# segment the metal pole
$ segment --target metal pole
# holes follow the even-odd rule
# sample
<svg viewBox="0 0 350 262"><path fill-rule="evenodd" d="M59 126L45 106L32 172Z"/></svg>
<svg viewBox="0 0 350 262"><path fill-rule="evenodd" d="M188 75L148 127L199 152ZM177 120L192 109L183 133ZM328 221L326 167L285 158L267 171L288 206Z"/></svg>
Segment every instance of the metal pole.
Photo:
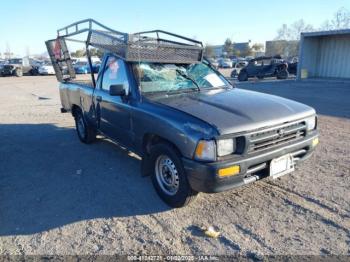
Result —
<svg viewBox="0 0 350 262"><path fill-rule="evenodd" d="M90 68L91 77L92 79L94 89L96 87L96 83L94 74L92 66L92 62L91 57L89 50L89 46L87 43L86 48L86 52Z"/></svg>

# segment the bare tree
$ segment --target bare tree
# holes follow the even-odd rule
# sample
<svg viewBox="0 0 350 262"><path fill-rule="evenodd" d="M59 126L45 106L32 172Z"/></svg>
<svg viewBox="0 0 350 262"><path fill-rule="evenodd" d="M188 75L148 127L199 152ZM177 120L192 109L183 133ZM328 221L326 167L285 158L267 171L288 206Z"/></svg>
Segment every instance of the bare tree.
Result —
<svg viewBox="0 0 350 262"><path fill-rule="evenodd" d="M241 49L240 55L244 57L251 56L254 54L253 50L248 44L242 51Z"/></svg>
<svg viewBox="0 0 350 262"><path fill-rule="evenodd" d="M259 52L263 51L264 47L264 44L260 43L256 43L252 46L252 50L255 52Z"/></svg>
<svg viewBox="0 0 350 262"><path fill-rule="evenodd" d="M208 44L206 44L204 49L204 53L206 57L214 57L215 55L215 54L214 50L212 46Z"/></svg>
<svg viewBox="0 0 350 262"><path fill-rule="evenodd" d="M84 57L86 55L86 51L83 49L79 50L74 51L76 52L71 52L71 56L74 57L81 58L79 57Z"/></svg>
<svg viewBox="0 0 350 262"><path fill-rule="evenodd" d="M314 31L314 27L310 24L306 24L303 19L301 19L288 26L287 24L283 24L281 28L278 29L277 34L276 40L299 40L300 38L300 34L303 32L309 32Z"/></svg>
<svg viewBox="0 0 350 262"><path fill-rule="evenodd" d="M275 40L285 40L290 39L290 30L287 24L283 24L282 27L277 30L277 38L276 36Z"/></svg>
<svg viewBox="0 0 350 262"><path fill-rule="evenodd" d="M342 7L334 14L333 19L324 21L319 29L322 30L330 30L345 29L350 28L350 11L347 9L343 7Z"/></svg>
<svg viewBox="0 0 350 262"><path fill-rule="evenodd" d="M302 32L310 32L315 31L314 27L312 25L308 24L305 23L303 19L301 19L295 22L291 25L291 39L289 40L299 40Z"/></svg>
<svg viewBox="0 0 350 262"><path fill-rule="evenodd" d="M335 13L333 18L331 21L332 30L333 29L341 29L350 28L350 11L343 7L342 7Z"/></svg>
<svg viewBox="0 0 350 262"><path fill-rule="evenodd" d="M90 50L89 48L90 55L93 57L100 57L98 58L102 59L103 55L104 54L102 50L98 48L91 48Z"/></svg>
<svg viewBox="0 0 350 262"><path fill-rule="evenodd" d="M12 55L11 50L9 43L6 43L6 52L4 54L6 59L11 59Z"/></svg>
<svg viewBox="0 0 350 262"><path fill-rule="evenodd" d="M227 38L224 44L223 50L226 54L227 56L231 56L233 53L233 46L232 41L228 38Z"/></svg>
<svg viewBox="0 0 350 262"><path fill-rule="evenodd" d="M30 55L30 47L28 46L26 46L26 56L29 57Z"/></svg>
<svg viewBox="0 0 350 262"><path fill-rule="evenodd" d="M327 30L332 30L333 28L332 23L328 20L327 20L323 22L320 28L320 30L329 31Z"/></svg>

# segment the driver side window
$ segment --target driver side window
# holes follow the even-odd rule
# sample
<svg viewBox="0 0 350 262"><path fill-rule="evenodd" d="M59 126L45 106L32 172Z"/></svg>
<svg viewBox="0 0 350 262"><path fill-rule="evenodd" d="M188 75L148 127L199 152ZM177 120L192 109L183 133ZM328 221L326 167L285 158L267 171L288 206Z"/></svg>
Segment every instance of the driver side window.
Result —
<svg viewBox="0 0 350 262"><path fill-rule="evenodd" d="M124 85L125 90L127 95L128 94L129 88L125 65L124 61L120 59L113 56L109 56L107 60L104 71L102 81L102 90L109 91L111 85Z"/></svg>

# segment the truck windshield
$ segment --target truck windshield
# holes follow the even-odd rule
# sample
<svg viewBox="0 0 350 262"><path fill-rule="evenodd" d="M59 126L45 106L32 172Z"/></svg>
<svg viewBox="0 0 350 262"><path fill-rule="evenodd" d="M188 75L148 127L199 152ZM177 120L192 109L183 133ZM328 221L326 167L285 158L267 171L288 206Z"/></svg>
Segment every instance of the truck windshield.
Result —
<svg viewBox="0 0 350 262"><path fill-rule="evenodd" d="M9 62L9 64L22 64L22 59L10 59Z"/></svg>
<svg viewBox="0 0 350 262"><path fill-rule="evenodd" d="M197 64L192 64L188 65L151 63L135 63L134 66L135 75L141 88L142 93L169 92L178 92L202 89L206 89L226 87L230 85L224 77L218 74L211 68L207 65L203 63Z"/></svg>

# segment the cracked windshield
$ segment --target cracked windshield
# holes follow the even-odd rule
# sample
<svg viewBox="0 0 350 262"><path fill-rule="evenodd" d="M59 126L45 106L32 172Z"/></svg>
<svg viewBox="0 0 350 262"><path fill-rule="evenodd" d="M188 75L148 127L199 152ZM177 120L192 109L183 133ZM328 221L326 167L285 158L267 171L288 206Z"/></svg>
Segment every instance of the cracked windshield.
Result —
<svg viewBox="0 0 350 262"><path fill-rule="evenodd" d="M135 64L137 78L141 87L142 93L169 92L196 91L202 89L206 89L226 87L231 85L222 76L218 74L210 67L204 63L185 65L168 64L146 63L139 64Z"/></svg>

